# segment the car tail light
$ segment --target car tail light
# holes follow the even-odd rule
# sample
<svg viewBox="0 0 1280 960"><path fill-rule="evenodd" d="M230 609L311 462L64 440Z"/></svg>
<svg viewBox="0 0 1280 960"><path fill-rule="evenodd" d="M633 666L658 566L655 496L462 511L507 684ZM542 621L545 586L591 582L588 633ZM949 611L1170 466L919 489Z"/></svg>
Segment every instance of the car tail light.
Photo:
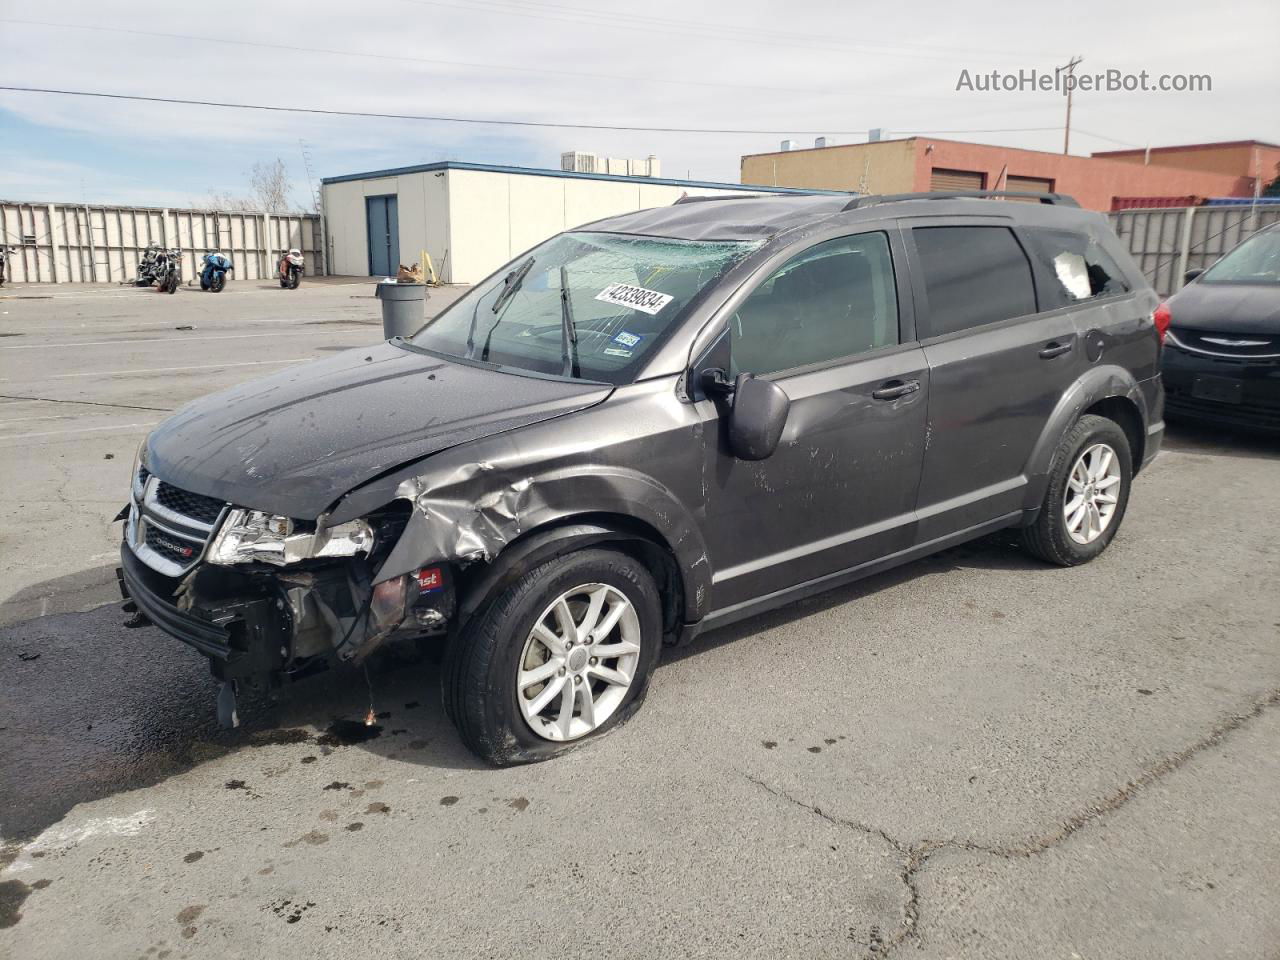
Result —
<svg viewBox="0 0 1280 960"><path fill-rule="evenodd" d="M1168 330L1171 324L1172 316L1171 311L1167 303L1161 303L1154 312L1152 317L1160 342L1163 344Z"/></svg>

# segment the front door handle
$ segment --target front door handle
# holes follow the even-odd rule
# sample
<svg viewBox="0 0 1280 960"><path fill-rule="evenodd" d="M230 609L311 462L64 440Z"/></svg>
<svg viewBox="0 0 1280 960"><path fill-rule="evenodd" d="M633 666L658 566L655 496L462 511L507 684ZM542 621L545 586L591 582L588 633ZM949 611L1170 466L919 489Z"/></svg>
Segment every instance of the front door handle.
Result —
<svg viewBox="0 0 1280 960"><path fill-rule="evenodd" d="M1072 345L1070 342L1066 343L1060 343L1056 341L1052 341L1039 351L1039 357L1043 359L1052 359L1065 354L1072 350Z"/></svg>
<svg viewBox="0 0 1280 960"><path fill-rule="evenodd" d="M899 380L892 380L872 392L871 396L877 400L892 400L916 392L921 388L918 380L903 381Z"/></svg>

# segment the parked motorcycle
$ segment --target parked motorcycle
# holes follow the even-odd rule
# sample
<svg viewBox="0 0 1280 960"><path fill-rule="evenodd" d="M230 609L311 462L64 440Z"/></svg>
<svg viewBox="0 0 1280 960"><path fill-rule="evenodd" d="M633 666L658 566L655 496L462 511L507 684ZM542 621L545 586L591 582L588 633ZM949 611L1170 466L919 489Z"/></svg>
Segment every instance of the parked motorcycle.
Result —
<svg viewBox="0 0 1280 960"><path fill-rule="evenodd" d="M3 246L0 246L0 287L3 286L5 278L7 257L7 248Z"/></svg>
<svg viewBox="0 0 1280 960"><path fill-rule="evenodd" d="M137 265L137 274L135 282L137 286L149 286L156 282L156 269L157 259L163 251L158 243L152 242L146 247Z"/></svg>
<svg viewBox="0 0 1280 960"><path fill-rule="evenodd" d="M217 252L211 252L203 256L201 279L201 288L214 293L219 292L224 288L226 280L226 274L234 270L233 262L227 257Z"/></svg>
<svg viewBox="0 0 1280 960"><path fill-rule="evenodd" d="M174 294L180 285L181 263L182 252L178 249L160 250L155 259L152 272L160 291Z"/></svg>
<svg viewBox="0 0 1280 960"><path fill-rule="evenodd" d="M282 257L279 263L279 280L282 288L291 289L296 289L299 285L302 276L304 272L304 258L300 250L294 248L289 250L287 254Z"/></svg>

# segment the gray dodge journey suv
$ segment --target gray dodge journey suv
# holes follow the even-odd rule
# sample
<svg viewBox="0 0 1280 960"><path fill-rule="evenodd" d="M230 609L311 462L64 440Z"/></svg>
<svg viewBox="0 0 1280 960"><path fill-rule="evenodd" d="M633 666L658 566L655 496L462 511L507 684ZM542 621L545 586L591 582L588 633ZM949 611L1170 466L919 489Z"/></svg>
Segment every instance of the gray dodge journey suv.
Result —
<svg viewBox="0 0 1280 960"><path fill-rule="evenodd" d="M434 638L444 646L443 703L468 746L499 765L542 759L622 723L640 704L663 646L999 529L1017 527L1029 552L1055 565L1086 563L1104 550L1121 525L1134 475L1156 455L1163 431L1157 298L1100 217L1057 195L1023 195L1020 202L954 194L870 197L798 195L689 201L603 220L551 238L483 282L413 336L321 360L196 401L157 427L141 447L124 524L120 582L135 623L151 622L204 654L223 683L218 713L234 723L237 690L267 688L337 663L357 664L386 643Z"/></svg>

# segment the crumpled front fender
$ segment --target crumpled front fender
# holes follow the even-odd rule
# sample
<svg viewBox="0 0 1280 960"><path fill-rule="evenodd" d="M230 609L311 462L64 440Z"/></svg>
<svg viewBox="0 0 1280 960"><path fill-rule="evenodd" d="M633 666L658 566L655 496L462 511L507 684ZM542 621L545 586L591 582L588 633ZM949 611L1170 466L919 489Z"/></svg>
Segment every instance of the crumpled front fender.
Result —
<svg viewBox="0 0 1280 960"><path fill-rule="evenodd" d="M382 581L434 563L447 562L462 565L493 562L508 545L530 531L583 517L617 516L645 525L676 559L684 584L686 622L700 619L710 592L711 574L706 545L694 515L701 510L702 424L690 408L675 401L654 403L653 393L671 393L669 385L634 385L634 402L643 406L645 420L626 409L598 407L558 423L540 424L451 449L357 490L336 505L329 522L338 523L362 515L394 499L407 499L414 507L403 533L374 578ZM679 491L630 464L680 464L671 474L688 485Z"/></svg>

